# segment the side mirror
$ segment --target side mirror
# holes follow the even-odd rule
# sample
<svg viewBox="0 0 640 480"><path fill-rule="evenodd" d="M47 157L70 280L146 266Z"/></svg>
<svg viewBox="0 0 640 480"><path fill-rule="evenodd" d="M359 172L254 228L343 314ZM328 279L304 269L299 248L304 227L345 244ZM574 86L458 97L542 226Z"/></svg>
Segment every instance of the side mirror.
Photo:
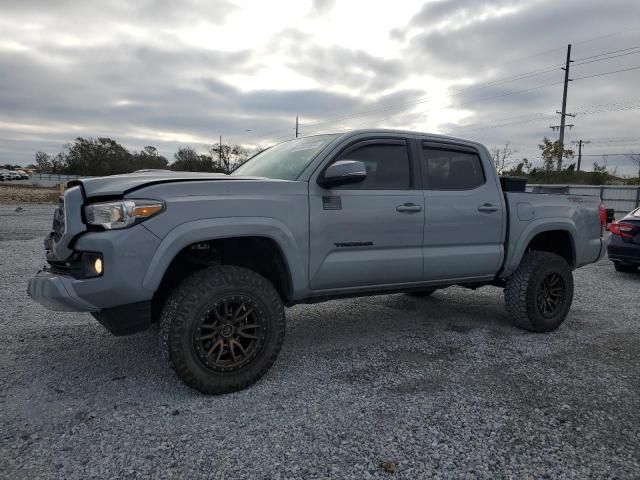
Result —
<svg viewBox="0 0 640 480"><path fill-rule="evenodd" d="M330 165L319 180L318 183L322 186L327 188L360 182L364 180L367 175L365 166L363 162L355 160L339 160Z"/></svg>

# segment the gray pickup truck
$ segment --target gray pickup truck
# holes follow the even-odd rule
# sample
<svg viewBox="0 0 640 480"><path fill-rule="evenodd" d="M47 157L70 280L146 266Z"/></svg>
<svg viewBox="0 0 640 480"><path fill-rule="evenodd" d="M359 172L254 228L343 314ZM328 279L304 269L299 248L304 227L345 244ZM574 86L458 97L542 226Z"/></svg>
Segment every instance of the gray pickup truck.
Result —
<svg viewBox="0 0 640 480"><path fill-rule="evenodd" d="M599 260L604 253L602 207L598 197L526 193L499 178L485 146L462 139L404 131L360 130L347 133L306 137L280 143L255 156L230 175L156 171L72 181L55 211L52 232L45 240L47 266L29 281L28 294L52 310L89 312L114 335L131 334L158 322L162 353L185 383L203 392L216 394L239 390L257 381L274 363L286 333L284 306L359 295L398 293L425 296L453 284L474 288L489 284L504 289L507 311L516 325L539 333L556 329L567 316L573 298L573 269Z"/></svg>

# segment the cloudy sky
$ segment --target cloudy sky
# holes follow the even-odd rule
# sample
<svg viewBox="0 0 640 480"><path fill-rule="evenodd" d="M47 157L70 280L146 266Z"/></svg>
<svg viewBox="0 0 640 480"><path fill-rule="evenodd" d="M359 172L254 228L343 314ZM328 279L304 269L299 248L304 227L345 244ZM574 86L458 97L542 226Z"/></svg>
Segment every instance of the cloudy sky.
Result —
<svg viewBox="0 0 640 480"><path fill-rule="evenodd" d="M299 114L302 135L364 127L404 128L469 137L491 146L511 142L519 157L539 158L536 144L545 135L558 138L548 126L560 123L555 111L561 107L563 71L567 43L573 43L568 111L576 114L566 141L587 140L585 163L588 168L604 154L640 151L640 3L636 0L563 0L491 1L465 0L372 2L368 0L223 0L140 0L136 1L0 0L0 163L30 164L36 151L56 153L76 136L110 136L132 150L153 144L169 159L179 146L190 145L202 151L222 135L225 142L264 146L294 136L295 114ZM626 157L609 155L606 162L623 174L631 173L631 163Z"/></svg>

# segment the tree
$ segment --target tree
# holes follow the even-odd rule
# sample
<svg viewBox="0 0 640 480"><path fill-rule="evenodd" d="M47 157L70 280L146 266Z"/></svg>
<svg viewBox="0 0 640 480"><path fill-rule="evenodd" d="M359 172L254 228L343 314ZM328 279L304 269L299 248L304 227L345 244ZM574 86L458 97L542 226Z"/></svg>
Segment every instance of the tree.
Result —
<svg viewBox="0 0 640 480"><path fill-rule="evenodd" d="M51 161L51 167L49 173L56 173L58 174L63 173L67 173L66 165L67 165L65 157L63 153L59 153L53 157Z"/></svg>
<svg viewBox="0 0 640 480"><path fill-rule="evenodd" d="M541 155L543 162L543 169L548 172L553 170L560 151L559 141L552 141L545 136L542 143L538 145L541 151ZM576 153L571 149L563 148L562 157L572 159Z"/></svg>
<svg viewBox="0 0 640 480"><path fill-rule="evenodd" d="M602 185L606 183L608 175L608 170L607 166L608 160L604 154L602 157L602 165L595 161L593 164L593 170L589 176L589 183L596 185Z"/></svg>
<svg viewBox="0 0 640 480"><path fill-rule="evenodd" d="M79 175L99 176L117 174L134 171L133 159L131 154L121 145L114 140L109 138L103 137L96 139L77 137L73 144L66 145L62 154L64 161L64 170L68 173Z"/></svg>
<svg viewBox="0 0 640 480"><path fill-rule="evenodd" d="M633 164L637 167L638 171L638 183L640 186L640 154L631 154L630 157Z"/></svg>
<svg viewBox="0 0 640 480"><path fill-rule="evenodd" d="M43 152L39 151L35 154L35 160L36 169L41 173L50 173L52 167L51 162L51 157L47 154Z"/></svg>
<svg viewBox="0 0 640 480"><path fill-rule="evenodd" d="M598 162L593 162L593 172L598 173L607 173L607 169L608 159L604 154L602 157L602 162L601 166Z"/></svg>
<svg viewBox="0 0 640 480"><path fill-rule="evenodd" d="M157 157L158 155L158 149L152 146L145 146L143 150L143 152L149 156L153 156Z"/></svg>
<svg viewBox="0 0 640 480"><path fill-rule="evenodd" d="M217 155L200 155L191 147L180 148L174 155L174 161L170 166L168 159L159 154L157 147L149 145L137 152L131 152L114 140L106 137L102 137L95 139L78 137L72 143L64 145L62 152L54 156L41 152L36 153L34 162L38 170L43 173L63 173L84 176L99 176L126 173L144 169L164 169L169 168L173 170L229 173L243 163L249 157L249 153L243 148L238 145L222 145L221 151L216 145L209 149ZM220 150L223 156L218 155Z"/></svg>
<svg viewBox="0 0 640 480"><path fill-rule="evenodd" d="M239 145L222 144L218 143L209 147L209 152L212 158L217 158L217 171L229 174L245 162L250 156L248 151Z"/></svg>
<svg viewBox="0 0 640 480"><path fill-rule="evenodd" d="M510 147L510 142L508 142L502 147L494 147L491 151L492 157L497 171L500 175L511 162L511 157L517 152Z"/></svg>
<svg viewBox="0 0 640 480"><path fill-rule="evenodd" d="M531 165L528 159L526 157L521 160L523 161L518 162L516 166L510 170L505 172L509 175L515 176L519 176L528 175L531 170Z"/></svg>
<svg viewBox="0 0 640 480"><path fill-rule="evenodd" d="M216 171L215 167L216 167L212 157L208 155L198 155L194 149L190 147L182 147L174 155L175 161L169 166L173 170L181 171L206 172L212 172Z"/></svg>
<svg viewBox="0 0 640 480"><path fill-rule="evenodd" d="M132 155L132 171L147 169L167 169L169 162L165 157L159 154L157 149L152 146L146 146L139 152L134 152Z"/></svg>

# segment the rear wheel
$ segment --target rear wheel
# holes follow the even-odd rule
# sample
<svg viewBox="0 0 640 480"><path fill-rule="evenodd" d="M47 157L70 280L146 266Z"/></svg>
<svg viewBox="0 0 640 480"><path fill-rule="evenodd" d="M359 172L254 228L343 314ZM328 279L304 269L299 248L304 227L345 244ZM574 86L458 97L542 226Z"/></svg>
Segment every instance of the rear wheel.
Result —
<svg viewBox="0 0 640 480"><path fill-rule="evenodd" d="M526 254L523 258L520 265L507 281L505 291L505 303L514 323L521 328L537 332L546 332L554 330L560 326L567 316L572 303L574 286L572 272L565 259L553 253L538 251L534 251Z"/></svg>
<svg viewBox="0 0 640 480"><path fill-rule="evenodd" d="M633 273L637 271L638 267L639 266L628 264L626 264L618 262L614 262L614 267L616 271L620 272L629 273Z"/></svg>
<svg viewBox="0 0 640 480"><path fill-rule="evenodd" d="M200 270L184 280L167 301L160 319L160 341L163 354L180 378L188 385L204 393L219 394L240 390L254 383L266 373L277 357L283 342L285 331L285 321L284 308L277 292L270 282L252 270L233 266L218 266Z"/></svg>

